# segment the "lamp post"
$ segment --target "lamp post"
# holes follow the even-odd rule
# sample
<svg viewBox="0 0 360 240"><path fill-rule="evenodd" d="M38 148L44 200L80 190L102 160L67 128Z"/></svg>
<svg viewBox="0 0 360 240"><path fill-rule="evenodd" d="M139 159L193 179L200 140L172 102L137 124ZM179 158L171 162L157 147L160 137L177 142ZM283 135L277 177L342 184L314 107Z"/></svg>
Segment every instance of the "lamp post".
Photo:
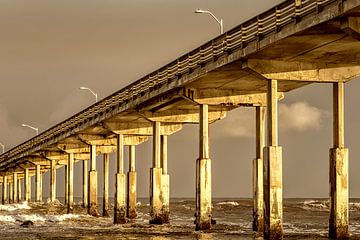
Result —
<svg viewBox="0 0 360 240"><path fill-rule="evenodd" d="M195 10L195 13L206 13L211 15L216 21L220 26L220 34L223 34L223 21L222 19L218 19L213 13L207 10L203 10L199 8Z"/></svg>
<svg viewBox="0 0 360 240"><path fill-rule="evenodd" d="M1 142L0 145L2 148L2 153L5 153L5 147Z"/></svg>
<svg viewBox="0 0 360 240"><path fill-rule="evenodd" d="M35 131L36 131L36 135L38 135L38 133L39 129L26 124L22 124L22 127L27 127Z"/></svg>
<svg viewBox="0 0 360 240"><path fill-rule="evenodd" d="M78 89L83 90L87 90L91 92L95 97L95 101L97 102L98 101L98 97L97 93L93 92L90 88L84 87L83 86Z"/></svg>

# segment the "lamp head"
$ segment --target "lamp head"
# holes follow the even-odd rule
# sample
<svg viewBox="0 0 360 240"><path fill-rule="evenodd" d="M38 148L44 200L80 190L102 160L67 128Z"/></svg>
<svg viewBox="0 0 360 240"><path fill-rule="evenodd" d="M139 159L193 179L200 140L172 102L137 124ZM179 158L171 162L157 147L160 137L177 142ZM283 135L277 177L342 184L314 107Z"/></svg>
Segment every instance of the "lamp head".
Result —
<svg viewBox="0 0 360 240"><path fill-rule="evenodd" d="M199 8L195 10L195 13L204 13L205 11Z"/></svg>
<svg viewBox="0 0 360 240"><path fill-rule="evenodd" d="M25 126L27 125L23 124L20 126L27 127Z"/></svg>
<svg viewBox="0 0 360 240"><path fill-rule="evenodd" d="M88 88L81 86L83 87L78 88L81 90L87 90Z"/></svg>

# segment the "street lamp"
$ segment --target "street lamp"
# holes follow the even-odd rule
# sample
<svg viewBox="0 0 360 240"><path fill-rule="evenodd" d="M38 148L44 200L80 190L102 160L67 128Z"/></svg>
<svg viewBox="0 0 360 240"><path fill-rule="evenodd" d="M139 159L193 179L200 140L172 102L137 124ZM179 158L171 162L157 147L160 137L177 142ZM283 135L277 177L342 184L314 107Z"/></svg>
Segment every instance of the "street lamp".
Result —
<svg viewBox="0 0 360 240"><path fill-rule="evenodd" d="M5 153L5 147L1 142L0 145L2 148L2 153Z"/></svg>
<svg viewBox="0 0 360 240"><path fill-rule="evenodd" d="M206 13L211 15L217 22L220 26L220 34L223 34L223 21L222 19L218 19L213 13L207 10L203 10L199 8L195 10L195 13Z"/></svg>
<svg viewBox="0 0 360 240"><path fill-rule="evenodd" d="M39 129L26 124L22 124L22 127L27 127L32 129L32 130L36 131L36 135L38 135L38 133Z"/></svg>
<svg viewBox="0 0 360 240"><path fill-rule="evenodd" d="M98 97L97 93L94 93L90 88L84 87L83 86L78 89L83 90L87 90L91 92L95 97L96 103L98 101Z"/></svg>

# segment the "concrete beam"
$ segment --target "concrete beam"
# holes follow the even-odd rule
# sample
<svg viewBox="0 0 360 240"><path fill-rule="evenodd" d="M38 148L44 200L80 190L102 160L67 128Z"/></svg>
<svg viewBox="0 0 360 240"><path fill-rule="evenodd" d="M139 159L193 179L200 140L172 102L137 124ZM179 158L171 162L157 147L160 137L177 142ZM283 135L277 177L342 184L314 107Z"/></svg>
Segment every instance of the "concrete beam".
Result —
<svg viewBox="0 0 360 240"><path fill-rule="evenodd" d="M113 132L117 134L128 135L134 135L151 136L153 133L152 127L152 123L150 122L127 122L127 123L115 121L106 121L104 124L105 128L106 128ZM161 135L170 135L182 129L182 124L167 124L165 123L161 126L160 131ZM128 144L131 145L135 145L133 144Z"/></svg>
<svg viewBox="0 0 360 240"><path fill-rule="evenodd" d="M358 40L360 40L360 17L346 17L348 18L344 19L341 25L341 27L345 33L349 35Z"/></svg>
<svg viewBox="0 0 360 240"><path fill-rule="evenodd" d="M238 106L266 106L266 93L262 93L250 94L243 91L232 89L228 89L206 88L202 89L196 88L187 88L184 92L184 97L190 99L198 104L215 105L219 105L228 107L231 106L237 107ZM278 99L280 100L284 98L284 93L278 93ZM212 112L209 110L209 122L211 123L212 115L211 117Z"/></svg>
<svg viewBox="0 0 360 240"><path fill-rule="evenodd" d="M243 65L244 68L249 68L254 71L260 74L267 79L273 79L287 81L291 80L294 81L317 82L331 82L348 81L359 76L360 76L360 66L349 66L338 64L328 64L318 63L300 62L282 61L276 60L250 59L245 63Z"/></svg>
<svg viewBox="0 0 360 240"><path fill-rule="evenodd" d="M143 112L141 114L142 116L150 121L156 122L169 123L199 123L199 116L198 111L190 109L181 110L177 109L173 109L175 110L167 110L163 111L155 112L154 113L149 111ZM224 118L225 118L227 111L223 110L224 111L215 111L209 112L209 122L215 122L216 120L220 120Z"/></svg>

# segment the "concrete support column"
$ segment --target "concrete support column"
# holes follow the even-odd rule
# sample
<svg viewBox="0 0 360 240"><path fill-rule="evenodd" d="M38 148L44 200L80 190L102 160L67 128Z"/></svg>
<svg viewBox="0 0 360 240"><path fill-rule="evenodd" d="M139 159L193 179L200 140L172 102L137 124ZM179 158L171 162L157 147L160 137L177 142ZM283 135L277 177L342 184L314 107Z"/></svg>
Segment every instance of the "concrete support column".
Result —
<svg viewBox="0 0 360 240"><path fill-rule="evenodd" d="M162 134L161 139L161 158L162 178L161 182L162 186L162 190L161 188L162 194L162 199L163 203L162 210L164 217L165 220L168 220L165 222L169 222L169 217L170 211L169 207L170 197L170 190L169 192L170 182L169 175L167 169L167 136Z"/></svg>
<svg viewBox="0 0 360 240"><path fill-rule="evenodd" d="M136 213L136 201L137 203L136 188L137 181L136 177L135 156L135 146L130 144L129 149L129 170L127 174L127 218L132 219L136 218L137 214Z"/></svg>
<svg viewBox="0 0 360 240"><path fill-rule="evenodd" d="M97 216L99 215L98 208L98 198L97 200L98 192L98 178L96 168L96 145L91 145L90 158L90 162L89 181L89 193L88 200L89 204L88 209L88 213L93 216Z"/></svg>
<svg viewBox="0 0 360 240"><path fill-rule="evenodd" d="M115 192L114 211L114 224L121 224L126 223L126 219L125 192L126 191L125 186L125 177L123 165L124 153L124 144L123 135L117 135L117 172L115 176L116 178Z"/></svg>
<svg viewBox="0 0 360 240"><path fill-rule="evenodd" d="M348 158L349 154L347 148L345 148L344 139L344 85L343 81L338 83L333 83L333 136L334 140L333 147L330 151L330 169L329 173L330 191L330 209L329 232L329 238L334 239L347 239L349 235L348 227L349 223L349 217L348 200L349 196L348 189Z"/></svg>
<svg viewBox="0 0 360 240"><path fill-rule="evenodd" d="M278 144L278 114L277 91L277 80L268 80L267 99L267 121L268 141L268 145L264 150L264 187L263 191L264 197L264 239L283 239L283 218L282 185L282 148Z"/></svg>
<svg viewBox="0 0 360 240"><path fill-rule="evenodd" d="M18 179L17 174L15 171L13 174L13 201L14 203L18 203Z"/></svg>
<svg viewBox="0 0 360 240"><path fill-rule="evenodd" d="M25 171L24 178L24 189L25 201L30 202L31 200L31 185L29 173L29 169L27 168L23 171Z"/></svg>
<svg viewBox="0 0 360 240"><path fill-rule="evenodd" d="M67 190L68 195L67 200L68 200L67 205L68 203L68 213L72 213L73 211L73 207L74 201L73 197L74 181L74 153L70 153L69 155L68 153L68 162L67 169L68 174L67 179L68 179L68 183L67 187L68 191Z"/></svg>
<svg viewBox="0 0 360 240"><path fill-rule="evenodd" d="M88 206L88 162L87 160L83 160L83 202L82 206L85 208L89 207Z"/></svg>
<svg viewBox="0 0 360 240"><path fill-rule="evenodd" d="M257 106L256 109L256 157L253 161L253 230L263 233L264 229L264 209L263 186L263 152L265 145L265 113L266 109L265 107Z"/></svg>
<svg viewBox="0 0 360 240"><path fill-rule="evenodd" d="M9 182L9 203L12 204L14 203L13 194L13 182Z"/></svg>
<svg viewBox="0 0 360 240"><path fill-rule="evenodd" d="M107 154L103 154L103 175L104 179L103 190L103 216L109 217L109 154L105 153Z"/></svg>
<svg viewBox="0 0 360 240"><path fill-rule="evenodd" d="M17 202L19 202L20 204L22 197L22 193L21 189L22 185L21 182L22 184L22 179L18 178L18 186L17 188L18 192L17 197Z"/></svg>
<svg viewBox="0 0 360 240"><path fill-rule="evenodd" d="M51 160L51 164L50 177L50 198L51 202L54 202L56 199L56 162L55 160Z"/></svg>
<svg viewBox="0 0 360 240"><path fill-rule="evenodd" d="M65 181L64 186L64 204L67 205L68 203L68 191L69 181L68 177L69 173L68 169L68 165L65 165L64 168L64 183Z"/></svg>
<svg viewBox="0 0 360 240"><path fill-rule="evenodd" d="M6 204L8 200L7 189L8 191L8 181L7 176L3 176L2 192L2 204Z"/></svg>
<svg viewBox="0 0 360 240"><path fill-rule="evenodd" d="M36 165L36 169L35 184L35 194L36 196L35 201L38 202L42 202L42 196L41 192L42 194L41 181L41 167L40 165Z"/></svg>
<svg viewBox="0 0 360 240"><path fill-rule="evenodd" d="M211 162L209 155L210 152L209 147L209 134L208 111L208 105L200 105L199 120L199 157L196 162L196 211L195 216L196 230L206 230L211 228L212 208L212 191Z"/></svg>
<svg viewBox="0 0 360 240"><path fill-rule="evenodd" d="M150 214L151 218L150 223L153 224L161 224L169 222L168 215L163 212L163 207L162 184L162 180L161 157L161 147L160 126L160 122L154 122L153 125L153 165L150 171L150 207L151 209Z"/></svg>

